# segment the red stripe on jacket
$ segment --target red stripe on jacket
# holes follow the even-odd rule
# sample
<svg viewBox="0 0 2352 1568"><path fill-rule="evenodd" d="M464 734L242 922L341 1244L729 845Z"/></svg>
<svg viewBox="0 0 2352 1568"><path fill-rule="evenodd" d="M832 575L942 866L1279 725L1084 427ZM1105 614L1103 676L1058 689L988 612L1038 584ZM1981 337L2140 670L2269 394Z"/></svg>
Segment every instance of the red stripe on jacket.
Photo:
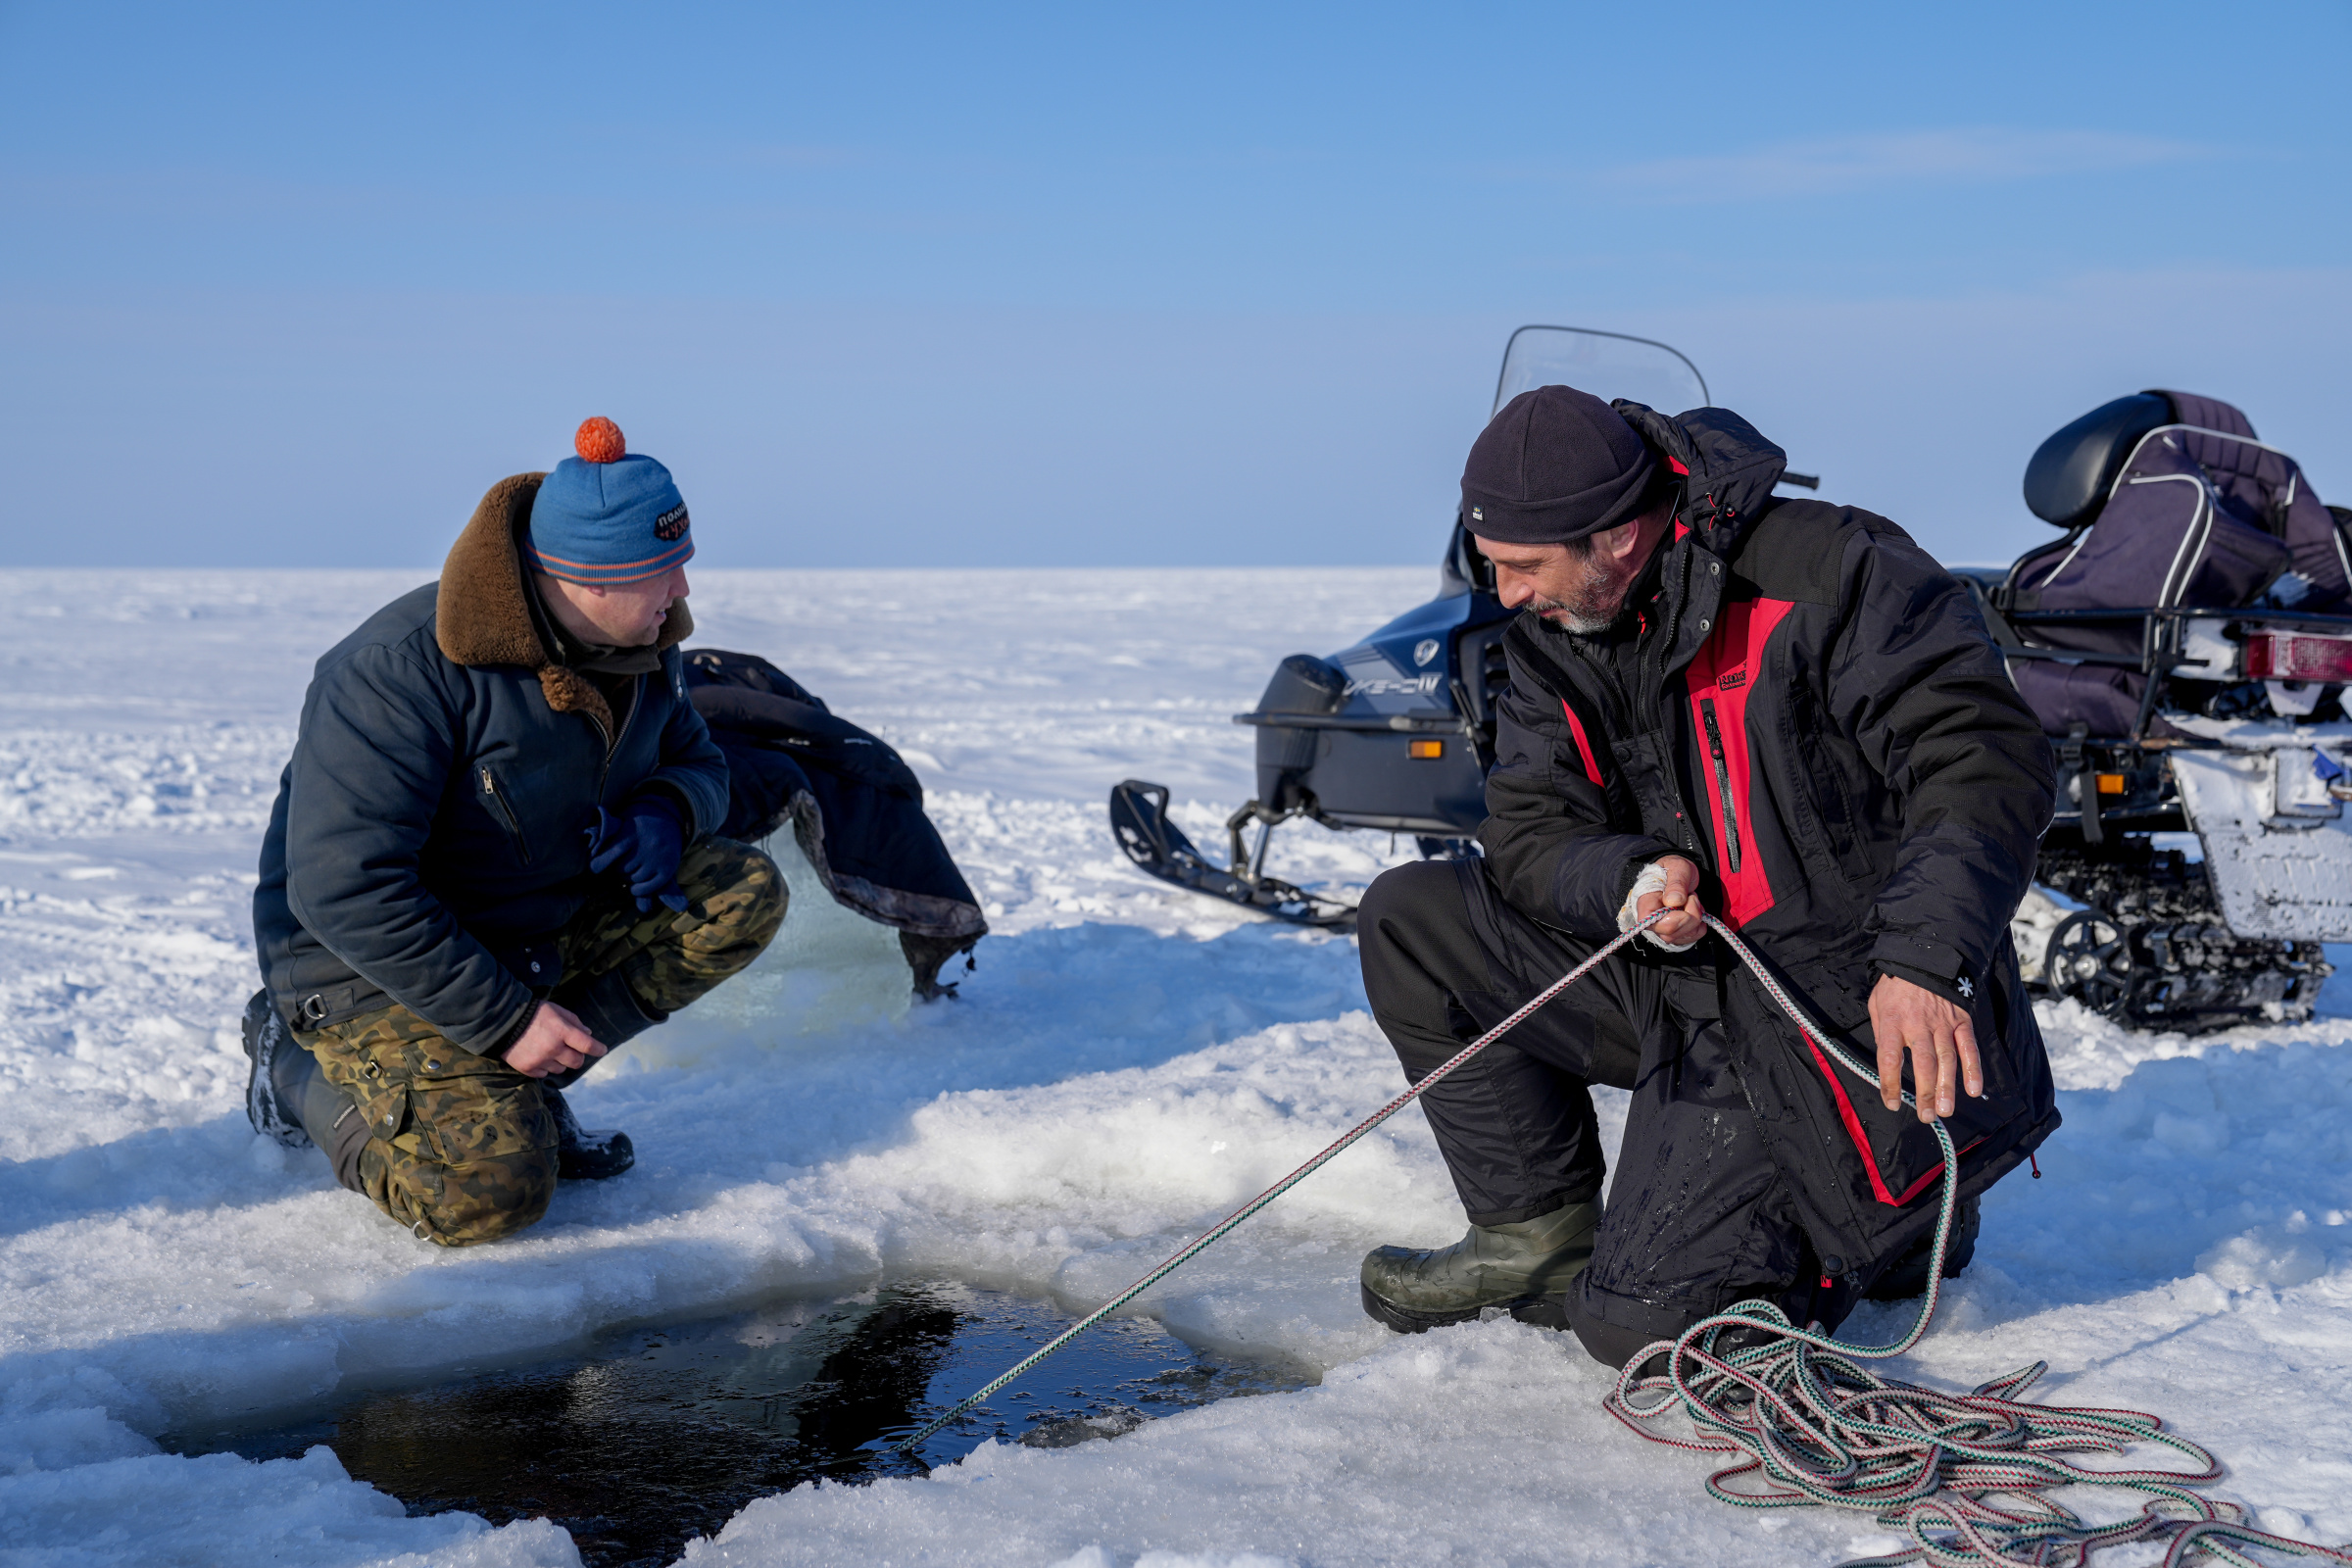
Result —
<svg viewBox="0 0 2352 1568"><path fill-rule="evenodd" d="M1585 727L1571 706L1563 699L1561 705L1584 766L1589 781L1597 788L1606 788Z"/></svg>
<svg viewBox="0 0 2352 1568"><path fill-rule="evenodd" d="M1691 662L1687 676L1693 729L1700 751L1708 821L1714 836L1718 873L1725 887L1725 920L1736 929L1771 908L1776 901L1756 842L1751 802L1753 776L1744 709L1756 681L1764 677L1764 646L1793 605L1787 601L1759 599L1729 602L1722 607L1717 626ZM1726 831L1722 781L1718 776L1703 704L1712 701L1732 801L1732 824L1740 850L1736 870Z"/></svg>
<svg viewBox="0 0 2352 1568"><path fill-rule="evenodd" d="M1920 1191L1926 1181L1917 1184L1899 1200L1891 1194L1886 1183L1859 1116L1834 1067L1810 1035L1805 1035L1805 1042L1816 1063L1829 1083L1835 1097L1840 1118L1850 1139L1862 1156L1876 1200L1891 1206L1898 1206Z"/></svg>
<svg viewBox="0 0 2352 1568"><path fill-rule="evenodd" d="M1899 1195L1890 1193L1858 1114L1835 1067L1808 1033L1804 1042L1834 1094L1841 1122L1863 1160L1876 1200L1890 1206L1906 1206L1925 1192L1944 1172L1944 1162L1939 1160ZM1957 1152L1964 1157L1986 1140L1983 1135Z"/></svg>
<svg viewBox="0 0 2352 1568"><path fill-rule="evenodd" d="M1724 604L1717 626L1692 661L1687 675L1693 728L1702 757L1707 811L1726 898L1725 920L1736 928L1771 908L1776 901L1758 852L1753 826L1751 762L1745 718L1745 703L1764 671L1763 653L1775 629L1793 607L1791 602L1758 599ZM1889 1189L1858 1112L1838 1072L1809 1034L1804 1041L1834 1096L1840 1122L1861 1157L1875 1200L1890 1206L1907 1206L1943 1173L1940 1160L1898 1196ZM1723 800L1702 704L1712 700L1732 799L1732 819L1741 850L1740 867L1734 871L1725 833Z"/></svg>

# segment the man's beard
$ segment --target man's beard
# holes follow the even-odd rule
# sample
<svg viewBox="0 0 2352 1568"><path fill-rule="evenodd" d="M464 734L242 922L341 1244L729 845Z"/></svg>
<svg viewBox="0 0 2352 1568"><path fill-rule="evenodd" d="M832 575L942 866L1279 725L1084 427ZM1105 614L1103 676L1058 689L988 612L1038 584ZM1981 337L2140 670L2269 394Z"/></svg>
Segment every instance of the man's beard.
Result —
<svg viewBox="0 0 2352 1568"><path fill-rule="evenodd" d="M1564 600L1538 597L1528 606L1549 624L1560 625L1576 635L1592 636L1606 632L1624 616L1630 584L1603 575L1581 586Z"/></svg>

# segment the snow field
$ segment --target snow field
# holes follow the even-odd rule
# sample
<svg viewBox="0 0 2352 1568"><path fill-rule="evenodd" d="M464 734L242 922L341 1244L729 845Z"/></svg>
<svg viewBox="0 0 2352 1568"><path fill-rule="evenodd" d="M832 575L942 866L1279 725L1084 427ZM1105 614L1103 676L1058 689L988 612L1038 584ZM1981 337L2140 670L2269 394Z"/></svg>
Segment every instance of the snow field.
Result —
<svg viewBox="0 0 2352 1568"><path fill-rule="evenodd" d="M602 1067L573 1094L588 1124L627 1127L641 1164L618 1183L564 1188L547 1223L511 1244L453 1252L416 1242L332 1184L316 1152L284 1153L246 1129L235 1015L253 982L245 909L254 851L311 659L420 574L18 573L0 580L0 1565L209 1561L560 1563L576 1560L554 1526L410 1518L320 1450L270 1465L158 1453L155 1437L305 1407L337 1390L548 1354L614 1324L717 1313L766 1294L937 1273L1093 1306L1395 1094L1395 1060L1364 1013L1351 942L1264 924L1143 879L1110 842L1102 798L1123 776L1167 781L1204 848L1250 786L1250 736L1230 725L1285 653L1335 650L1426 595L1432 571L1308 573L697 573L698 643L761 652L908 753L996 929L958 1002L909 1008L895 939L832 906L793 854L787 934L756 969ZM1370 1245L1451 1241L1461 1215L1417 1111L1409 1109L1137 1304L1200 1346L1327 1370L1320 1388L1213 1405L1069 1450L992 1446L927 1479L807 1488L754 1504L687 1562L1011 1562L1094 1565L1412 1562L1818 1562L1890 1543L1864 1520L1721 1509L1698 1491L1704 1462L1638 1442L1597 1408L1609 1377L1569 1341L1501 1320L1408 1340L1371 1326L1355 1306L1355 1263ZM2327 1541L2352 1538L2352 1038L2342 1017L2197 1040L2129 1035L2067 1004L2044 1009L2067 1123L2040 1163L1990 1194L1978 1260L1903 1375L1971 1384L2046 1355L2048 1398L2152 1407L2220 1453L2269 1527ZM1274 858L1294 880L1360 885L1392 858L1386 837L1284 829ZM56 603L105 607L100 636L34 612ZM1901 1308L1858 1316L1854 1337L1892 1337Z"/></svg>

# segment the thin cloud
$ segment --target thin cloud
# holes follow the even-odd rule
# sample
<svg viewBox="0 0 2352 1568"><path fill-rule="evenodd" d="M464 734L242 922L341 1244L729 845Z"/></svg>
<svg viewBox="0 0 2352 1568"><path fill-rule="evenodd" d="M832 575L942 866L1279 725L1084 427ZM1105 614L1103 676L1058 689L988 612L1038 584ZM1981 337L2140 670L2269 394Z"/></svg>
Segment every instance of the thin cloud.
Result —
<svg viewBox="0 0 2352 1568"><path fill-rule="evenodd" d="M2089 130L2032 130L1982 127L1791 141L1728 155L1660 159L1618 167L1597 175L1600 186L1627 196L1673 203L1773 199L1839 193L1891 185L1989 183L2184 163L2211 156L2209 148L2168 139Z"/></svg>

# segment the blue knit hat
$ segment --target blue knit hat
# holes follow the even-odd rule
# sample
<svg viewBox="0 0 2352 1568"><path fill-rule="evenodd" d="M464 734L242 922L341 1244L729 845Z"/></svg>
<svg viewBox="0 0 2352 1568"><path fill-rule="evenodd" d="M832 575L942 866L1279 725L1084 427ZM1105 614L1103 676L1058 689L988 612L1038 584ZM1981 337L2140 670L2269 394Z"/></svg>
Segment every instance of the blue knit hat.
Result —
<svg viewBox="0 0 2352 1568"><path fill-rule="evenodd" d="M550 575L581 584L612 585L657 577L684 564L694 553L687 509L666 467L649 457L627 454L620 430L601 416L583 422L574 438L578 457L565 459L544 479L533 502L523 546L528 564Z"/></svg>

